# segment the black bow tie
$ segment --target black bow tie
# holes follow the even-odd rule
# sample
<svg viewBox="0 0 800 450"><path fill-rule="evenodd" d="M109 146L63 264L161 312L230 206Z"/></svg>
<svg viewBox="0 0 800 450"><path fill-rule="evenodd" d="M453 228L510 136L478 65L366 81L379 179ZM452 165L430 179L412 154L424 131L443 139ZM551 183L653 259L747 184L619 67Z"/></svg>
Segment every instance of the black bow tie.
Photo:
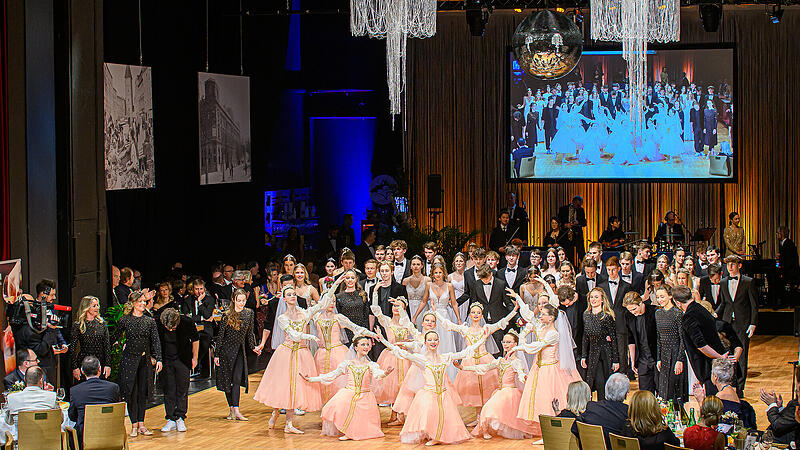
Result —
<svg viewBox="0 0 800 450"><path fill-rule="evenodd" d="M517 269L515 268L512 269L508 268L507 267L506 272L516 272Z"/></svg>
<svg viewBox="0 0 800 450"><path fill-rule="evenodd" d="M595 278L587 278L587 282L592 281L590 282L594 282L596 281Z"/></svg>
<svg viewBox="0 0 800 450"><path fill-rule="evenodd" d="M492 284L491 280L490 282L486 283L487 282L483 282L483 285L486 286L491 286Z"/></svg>
<svg viewBox="0 0 800 450"><path fill-rule="evenodd" d="M738 276L732 276L728 278L731 280L737 280L738 282L739 278Z"/></svg>
<svg viewBox="0 0 800 450"><path fill-rule="evenodd" d="M618 281L613 281L609 280L609 282L608 280L609 284L617 285L618 283Z"/></svg>
<svg viewBox="0 0 800 450"><path fill-rule="evenodd" d="M402 262L398 262L396 261L394 262L395 266L402 266L403 264Z"/></svg>

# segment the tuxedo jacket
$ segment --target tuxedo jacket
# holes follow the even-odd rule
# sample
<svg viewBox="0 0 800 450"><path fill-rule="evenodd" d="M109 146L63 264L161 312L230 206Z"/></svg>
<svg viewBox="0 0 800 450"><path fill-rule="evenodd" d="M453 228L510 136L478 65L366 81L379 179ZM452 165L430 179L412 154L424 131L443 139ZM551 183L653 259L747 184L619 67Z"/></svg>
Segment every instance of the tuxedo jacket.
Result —
<svg viewBox="0 0 800 450"><path fill-rule="evenodd" d="M493 323L498 321L507 315L513 308L513 304L505 291L507 285L505 281L495 277L492 281L492 287L489 298L485 295L483 282L480 279L473 283L470 302L479 302L484 305L484 317L487 323Z"/></svg>
<svg viewBox="0 0 800 450"><path fill-rule="evenodd" d="M476 278L475 273L476 267L471 268L466 270L464 274L464 293L457 299L457 303L460 305L471 300L471 294L473 289L472 285L476 282Z"/></svg>
<svg viewBox="0 0 800 450"><path fill-rule="evenodd" d="M202 333L209 334L213 334L213 330L208 321L211 319L215 306L215 300L213 296L207 293L199 303L196 301L197 297L193 295L187 296L186 301L186 305L189 311L188 315L195 324L200 325L205 325Z"/></svg>
<svg viewBox="0 0 800 450"><path fill-rule="evenodd" d="M635 257L632 263L632 271L638 273L642 274L643 278L645 280L654 269L655 269L656 265L649 260L645 261L643 270L641 272L637 270Z"/></svg>
<svg viewBox="0 0 800 450"><path fill-rule="evenodd" d="M354 252L357 266L363 271L364 267L366 261L374 258L374 256L368 245L363 242L354 248Z"/></svg>
<svg viewBox="0 0 800 450"><path fill-rule="evenodd" d="M720 284L720 297L722 301L722 314L717 315L726 322L731 323L735 331L741 335L746 332L747 328L751 325L757 325L758 313L758 308L754 283L752 278L741 274L734 298L731 298L729 287L730 277L723 278Z"/></svg>
<svg viewBox="0 0 800 450"><path fill-rule="evenodd" d="M489 245L490 249L499 252L500 247L504 247L508 241L509 244L512 237L522 239L519 232L514 224L510 220L505 231L504 231L500 225L496 226L493 230L490 236Z"/></svg>
<svg viewBox="0 0 800 450"><path fill-rule="evenodd" d="M598 274L602 277L603 277L607 278L608 276L607 268L605 264L602 264L599 269L595 272ZM581 275L585 275L585 269L581 269Z"/></svg>
<svg viewBox="0 0 800 450"><path fill-rule="evenodd" d="M725 350L718 334L714 318L705 308L696 302L691 302L682 316L681 331L688 359L697 378L701 384L707 383L711 377L711 368L712 360L698 349L707 345L720 354L724 354Z"/></svg>
<svg viewBox="0 0 800 450"><path fill-rule="evenodd" d="M709 302L713 307L716 312L722 303L721 302L721 292L722 288L720 286L720 291L716 299L715 299L713 295L712 284L709 277L707 275L700 278L697 289L699 293L701 298Z"/></svg>
<svg viewBox="0 0 800 450"><path fill-rule="evenodd" d="M377 285L371 287L370 291L368 292L370 301L371 302L376 289L377 289L377 293L378 303L384 315L390 318L392 317L392 306L387 299L392 298L396 298L401 296L407 298L408 297L406 287L392 279L392 282L389 287L385 287ZM406 306L406 312L409 313L408 306Z"/></svg>
<svg viewBox="0 0 800 450"><path fill-rule="evenodd" d="M411 275L410 260L411 259L405 258L405 265L402 277L399 281L395 276L395 272L393 270L393 277L395 277L395 281L398 283L402 283L402 280ZM396 260L393 264L396 269L397 265L397 262Z"/></svg>
<svg viewBox="0 0 800 450"><path fill-rule="evenodd" d="M645 328L647 335L647 344L654 362L658 360L658 354L657 349L658 341L657 326L655 316L656 307L649 303L645 303L645 311L643 315L645 322ZM619 320L619 322L627 322L628 344L635 344L635 353L633 356L633 360L638 366L642 342L641 338L638 334L636 324L638 317L625 310L626 315L616 317L625 317L625 320Z"/></svg>
<svg viewBox="0 0 800 450"><path fill-rule="evenodd" d="M631 285L631 289L641 294L644 292L645 275L632 270L630 278L632 280L628 283ZM624 277L620 272L620 278Z"/></svg>
<svg viewBox="0 0 800 450"><path fill-rule="evenodd" d="M792 240L787 238L779 248L780 258L779 260L785 281L793 281L800 278L800 263L798 260L798 254L796 246Z"/></svg>
<svg viewBox="0 0 800 450"><path fill-rule="evenodd" d="M516 274L513 285L509 285L515 292L519 292L520 288L524 283L526 276L526 270L521 267L518 262L515 274ZM508 284L506 277L508 267L504 267L496 272L496 278L504 281Z"/></svg>
<svg viewBox="0 0 800 450"><path fill-rule="evenodd" d="M611 293L610 284L607 279L600 283L598 287L602 288L605 292L610 301L616 317L621 318L625 317L628 313L627 309L623 306L623 300L625 295L632 290L631 285L620 278L619 277L616 296L612 298ZM625 320L615 320L617 333L625 333L626 329Z"/></svg>
<svg viewBox="0 0 800 450"><path fill-rule="evenodd" d="M525 241L527 240L527 234L529 218L525 209L517 205L516 204L510 213L511 213L509 225L513 224L514 228L518 228L519 230L515 236L515 237Z"/></svg>
<svg viewBox="0 0 800 450"><path fill-rule="evenodd" d="M585 275L581 274L576 277L576 291L579 295L579 299L585 302L589 301L588 300L588 293L590 290L588 286L588 281ZM607 279L601 275L597 274L595 276L595 287L599 287Z"/></svg>
<svg viewBox="0 0 800 450"><path fill-rule="evenodd" d="M578 223L578 225L572 228L574 237L582 237L582 230L587 224L585 213L585 209L582 207L575 210L575 219ZM564 224L569 222L569 210L570 204L563 206L559 208L558 217L560 223Z"/></svg>

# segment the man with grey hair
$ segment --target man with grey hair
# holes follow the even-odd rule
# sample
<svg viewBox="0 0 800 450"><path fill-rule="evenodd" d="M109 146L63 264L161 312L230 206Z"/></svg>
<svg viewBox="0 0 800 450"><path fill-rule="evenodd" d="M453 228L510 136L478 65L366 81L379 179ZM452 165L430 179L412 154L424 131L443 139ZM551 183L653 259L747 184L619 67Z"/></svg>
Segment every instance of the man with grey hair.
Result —
<svg viewBox="0 0 800 450"><path fill-rule="evenodd" d="M609 433L621 435L624 427L628 418L628 406L623 403L630 389L630 381L626 376L620 373L614 373L608 379L605 385L605 400L596 402L590 401L586 406L586 410L578 416L572 427L572 433L579 437L578 430L576 423L579 422L592 425L601 425L605 434L606 444L606 448L611 448L611 444L609 438Z"/></svg>

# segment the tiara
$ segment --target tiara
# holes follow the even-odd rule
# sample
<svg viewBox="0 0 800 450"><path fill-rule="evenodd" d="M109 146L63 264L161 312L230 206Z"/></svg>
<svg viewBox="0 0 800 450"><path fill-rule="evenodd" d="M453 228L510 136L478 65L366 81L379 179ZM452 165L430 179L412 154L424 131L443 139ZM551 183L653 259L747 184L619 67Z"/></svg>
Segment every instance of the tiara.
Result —
<svg viewBox="0 0 800 450"><path fill-rule="evenodd" d="M513 329L507 332L509 333L506 334L511 334L519 338L519 333L515 330Z"/></svg>
<svg viewBox="0 0 800 450"><path fill-rule="evenodd" d="M408 300L403 296L399 296L393 299L396 301L402 302L404 305L408 305Z"/></svg>
<svg viewBox="0 0 800 450"><path fill-rule="evenodd" d="M478 302L474 302L470 304L469 308L470 310L474 307L479 307L483 312L484 308L484 307L482 303Z"/></svg>
<svg viewBox="0 0 800 450"><path fill-rule="evenodd" d="M428 316L432 316L435 320L436 319L436 315L435 313L431 311L427 311L423 316L423 319Z"/></svg>

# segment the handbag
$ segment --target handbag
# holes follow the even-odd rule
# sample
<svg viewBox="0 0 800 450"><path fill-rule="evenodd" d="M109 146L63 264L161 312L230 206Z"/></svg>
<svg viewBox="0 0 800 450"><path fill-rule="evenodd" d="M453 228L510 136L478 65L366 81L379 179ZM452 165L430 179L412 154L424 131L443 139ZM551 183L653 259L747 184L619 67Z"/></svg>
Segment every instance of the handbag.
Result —
<svg viewBox="0 0 800 450"><path fill-rule="evenodd" d="M727 177L732 174L732 166L733 158L723 155L712 155L709 159L710 166L709 167L709 175L723 176Z"/></svg>

